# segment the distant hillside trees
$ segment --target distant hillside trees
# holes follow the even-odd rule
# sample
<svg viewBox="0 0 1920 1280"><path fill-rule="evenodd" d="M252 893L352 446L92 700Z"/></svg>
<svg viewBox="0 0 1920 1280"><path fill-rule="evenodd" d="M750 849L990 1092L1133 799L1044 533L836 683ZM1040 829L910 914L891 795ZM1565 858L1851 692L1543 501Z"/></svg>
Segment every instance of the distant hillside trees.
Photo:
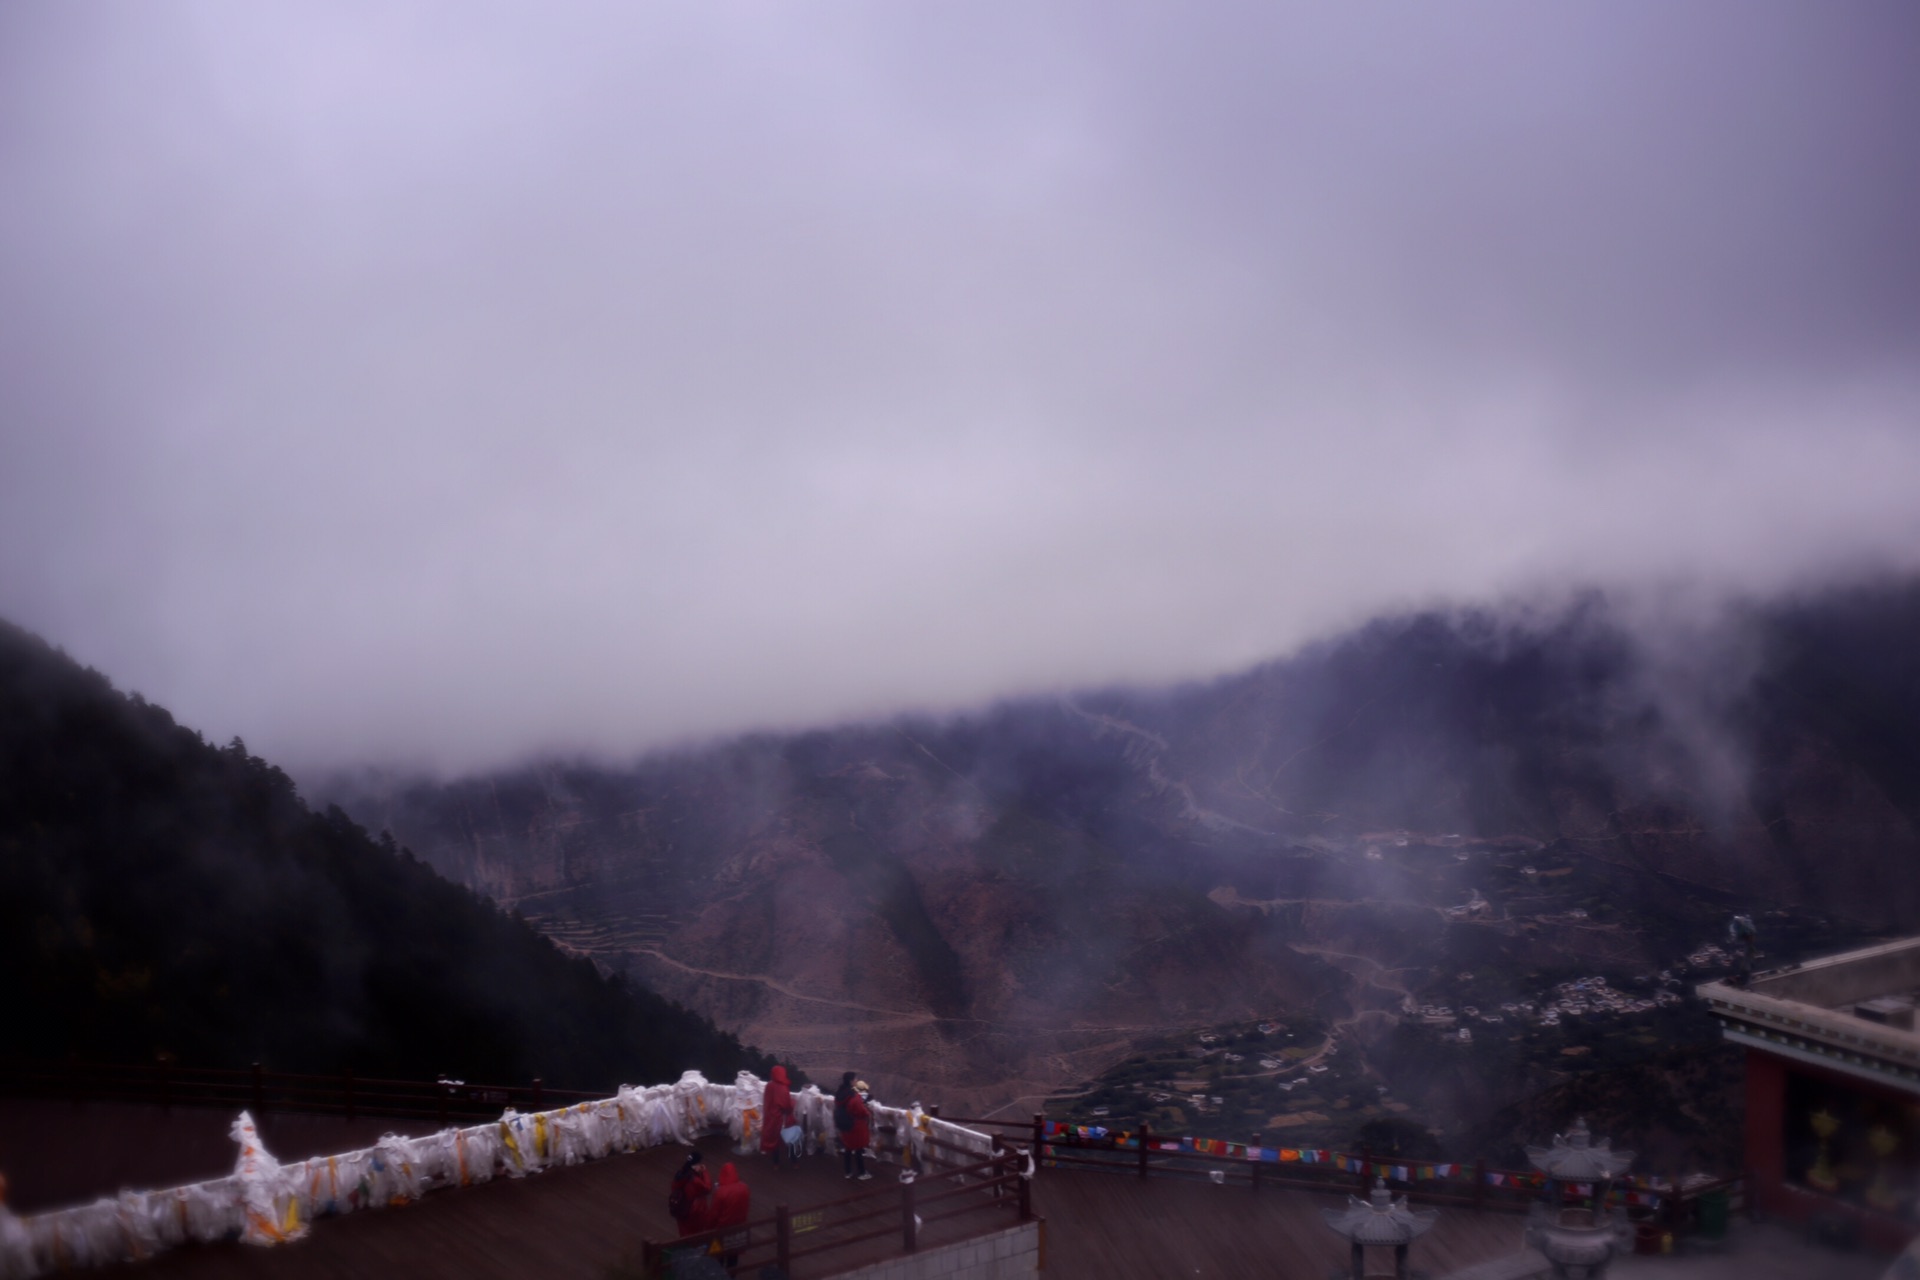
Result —
<svg viewBox="0 0 1920 1280"><path fill-rule="evenodd" d="M0 1006L0 1056L236 1066L259 1060L274 1068L424 1078L443 1071L470 1080L519 1082L537 1074L556 1087L598 1088L675 1079L688 1067L726 1078L744 1066L764 1072L770 1061L691 1012L561 952L523 922L440 876L384 836L377 842L337 808L311 812L284 773L234 741L222 749L16 627L0 622Z"/></svg>

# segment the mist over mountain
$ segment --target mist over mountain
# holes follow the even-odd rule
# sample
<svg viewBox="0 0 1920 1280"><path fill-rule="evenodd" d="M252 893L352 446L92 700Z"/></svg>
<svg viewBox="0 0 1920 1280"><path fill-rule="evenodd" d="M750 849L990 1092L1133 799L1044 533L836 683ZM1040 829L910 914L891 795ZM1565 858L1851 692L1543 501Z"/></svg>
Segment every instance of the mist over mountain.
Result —
<svg viewBox="0 0 1920 1280"><path fill-rule="evenodd" d="M1770 960L1919 924L1920 238L1920 5L1703 0L1683 6L1047 6L472 4L83 5L13 0L0 27L0 612L230 747L221 750L16 632L0 638L0 960L26 1001L0 1049L610 1080L751 1056L650 989L808 1066L969 1109L1057 1102L1152 1111L1155 1123L1347 1136L1360 1123L1501 1137L1549 1107L1660 1095L1666 1135L1694 1143L1726 1102L1688 991L1735 909L1754 913ZM1282 1052L1301 1055L1238 1080L1182 1069L1198 1043Z"/></svg>
<svg viewBox="0 0 1920 1280"><path fill-rule="evenodd" d="M989 1105L1030 1102L1103 1069L1143 1037L1208 1022L1305 1009L1378 1041L1408 1003L1469 977L1511 993L1590 969L1626 978L1671 966L1719 934L1733 909L1765 915L1772 954L1920 923L1920 588L1902 579L1662 621L1596 594L1538 610L1461 610L1390 617L1295 655L1212 683L1004 703L976 714L752 737L620 766L556 761L449 782L339 777L322 788L370 827L389 829L447 875L513 905L565 944L650 981L732 1029L821 1071L859 1062L888 1090Z"/></svg>
<svg viewBox="0 0 1920 1280"><path fill-rule="evenodd" d="M377 842L339 809L309 810L286 774L234 741L223 749L21 630L0 622L0 996L0 1056L235 1067L259 1060L274 1069L427 1079L440 1072L493 1083L522 1083L537 1075L556 1087L602 1088L672 1079L691 1066L726 1075L766 1060L698 1016L623 978L608 980L588 961L564 956L523 922L431 870L385 836Z"/></svg>
<svg viewBox="0 0 1920 1280"><path fill-rule="evenodd" d="M1831 6L1728 0L1640 8L1485 1L1381 14L1348 6L895 5L500 6L181 3L113 9L13 0L0 13L0 610L225 742L234 734L296 773L374 763L474 774L551 750L618 758L719 736L978 707L1005 697L1223 676L1391 611L1583 583L1692 582L1713 593L1774 592L1878 563L1920 570L1920 148L1920 8L1893 0Z"/></svg>

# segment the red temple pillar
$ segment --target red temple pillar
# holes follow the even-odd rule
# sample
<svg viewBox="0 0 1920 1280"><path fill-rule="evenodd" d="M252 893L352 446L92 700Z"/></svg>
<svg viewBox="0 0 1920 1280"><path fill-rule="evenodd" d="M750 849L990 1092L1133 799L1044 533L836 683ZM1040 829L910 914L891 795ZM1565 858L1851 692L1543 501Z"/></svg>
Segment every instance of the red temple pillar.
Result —
<svg viewBox="0 0 1920 1280"><path fill-rule="evenodd" d="M1748 1174L1757 1184L1752 1191L1761 1207L1768 1212L1779 1212L1784 1208L1781 1192L1785 1176L1785 1118L1786 1070L1781 1060L1749 1046L1746 1053L1745 1074L1745 1163Z"/></svg>

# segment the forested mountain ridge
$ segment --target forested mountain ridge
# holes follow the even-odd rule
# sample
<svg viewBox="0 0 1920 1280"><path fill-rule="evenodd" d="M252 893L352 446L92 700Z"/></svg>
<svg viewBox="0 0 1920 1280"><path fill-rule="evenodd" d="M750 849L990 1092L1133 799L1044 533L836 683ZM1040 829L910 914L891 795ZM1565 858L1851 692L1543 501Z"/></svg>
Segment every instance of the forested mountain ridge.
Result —
<svg viewBox="0 0 1920 1280"><path fill-rule="evenodd" d="M1571 846L1701 891L1827 910L1872 930L1920 927L1920 723L1920 583L1897 581L1739 609L1707 629L1666 633L1628 626L1597 596L1539 620L1516 622L1487 611L1382 621L1295 659L1148 704L1122 699L1132 716L1166 735L1169 754L1207 808L1304 839L1317 830L1334 838L1394 829L1482 838L1509 835Z"/></svg>
<svg viewBox="0 0 1920 1280"><path fill-rule="evenodd" d="M0 986L8 1016L0 1021L0 1056L239 1066L258 1060L276 1069L427 1079L442 1071L467 1079L514 1083L539 1075L554 1087L604 1088L674 1079L692 1066L725 1076L768 1061L707 1021L624 978L610 980L484 898L443 878L384 836L377 842L340 810L310 811L286 774L234 743L221 749L20 629L0 622Z"/></svg>
<svg viewBox="0 0 1920 1280"><path fill-rule="evenodd" d="M1172 689L1104 691L1007 703L979 714L753 737L616 766L555 761L447 783L364 776L330 783L331 794L370 824L392 828L443 871L519 907L557 937L638 973L725 1024L821 1067L856 1054L892 1087L950 1101L1032 1099L1116 1061L1134 1039L1166 1029L1306 1008L1374 1031L1406 1000L1437 998L1469 972L1521 999L1576 973L1645 974L1676 963L1719 934L1730 910L1762 911L1772 954L1920 926L1920 584L1898 581L1732 609L1706 626L1638 626L1598 595L1531 615L1475 610L1394 617L1237 676Z"/></svg>

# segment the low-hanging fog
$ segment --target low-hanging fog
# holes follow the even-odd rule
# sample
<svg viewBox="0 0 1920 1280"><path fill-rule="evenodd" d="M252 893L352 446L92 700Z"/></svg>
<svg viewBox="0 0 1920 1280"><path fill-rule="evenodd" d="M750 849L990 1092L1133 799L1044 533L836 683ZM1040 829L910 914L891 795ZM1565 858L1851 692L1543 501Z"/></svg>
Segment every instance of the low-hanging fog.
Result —
<svg viewBox="0 0 1920 1280"><path fill-rule="evenodd" d="M1920 10L1902 3L1360 7L1025 5L28 3L0 8L0 611L198 725L300 768L370 761L476 768L545 748L624 753L688 737L973 701L1060 686L1209 675L1393 608L1599 586L1699 601L1920 565Z"/></svg>

